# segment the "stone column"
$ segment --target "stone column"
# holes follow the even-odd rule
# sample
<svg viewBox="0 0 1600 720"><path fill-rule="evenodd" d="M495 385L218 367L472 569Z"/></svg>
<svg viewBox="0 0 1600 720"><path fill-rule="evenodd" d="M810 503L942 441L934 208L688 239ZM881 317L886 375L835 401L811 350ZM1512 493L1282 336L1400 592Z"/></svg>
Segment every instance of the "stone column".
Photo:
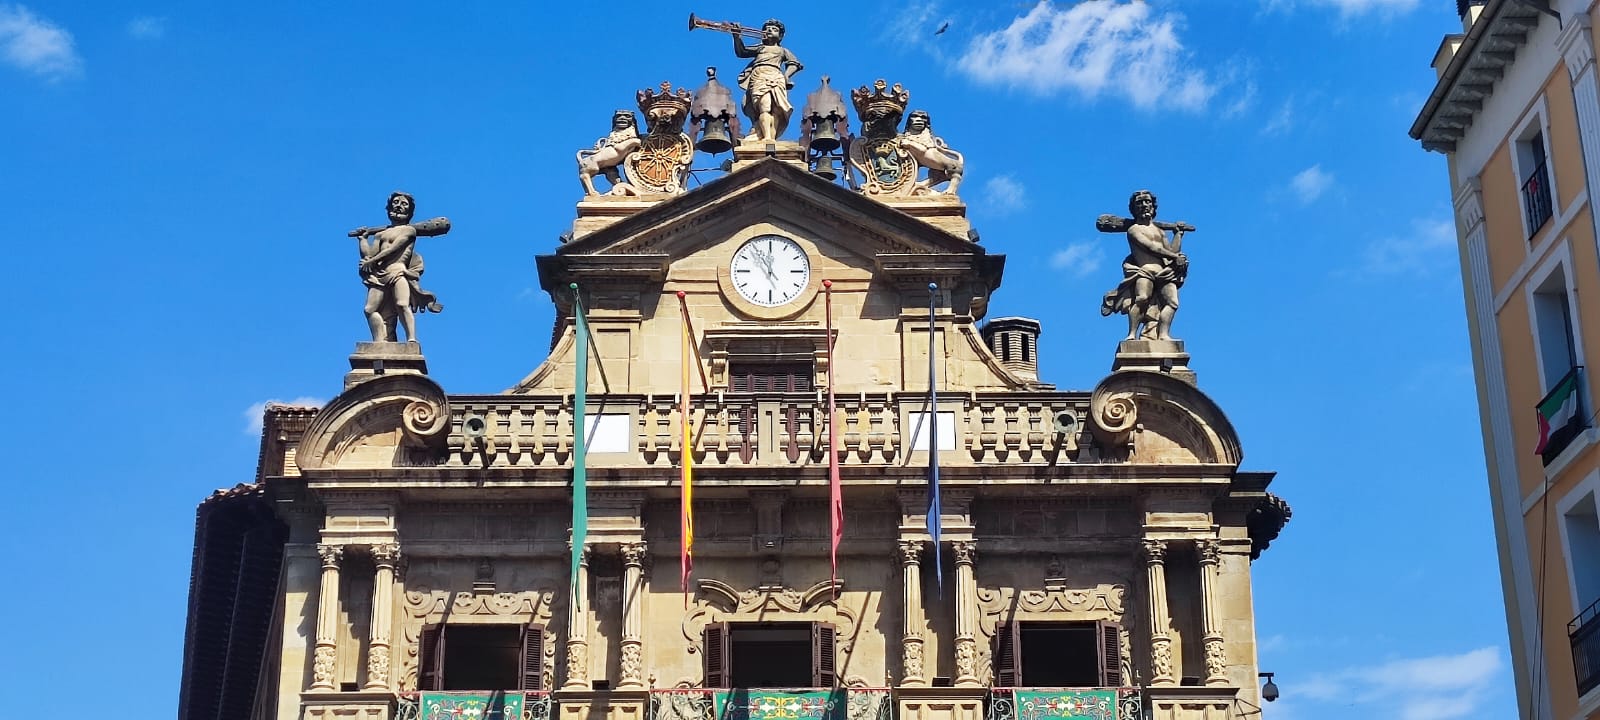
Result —
<svg viewBox="0 0 1600 720"><path fill-rule="evenodd" d="M392 623L393 589L396 567L399 557L399 546L393 542L371 546L371 553L375 568L370 628L370 638L367 662L367 681L364 689L372 691L388 691L390 683L390 635Z"/></svg>
<svg viewBox="0 0 1600 720"><path fill-rule="evenodd" d="M924 676L924 638L922 634L923 611L920 572L920 557L923 543L919 540L901 540L898 545L898 554L903 570L903 604L902 669L901 686L926 686L927 682Z"/></svg>
<svg viewBox="0 0 1600 720"><path fill-rule="evenodd" d="M1143 544L1147 565L1149 604L1152 686L1170 686L1175 684L1172 663L1171 639L1168 631L1170 623L1167 604L1164 563L1166 551L1166 541L1146 538Z"/></svg>
<svg viewBox="0 0 1600 720"><path fill-rule="evenodd" d="M619 688L636 688L644 686L642 663L643 584L644 566L648 550L647 543L639 541L621 544L621 554L624 564L622 595L623 615Z"/></svg>
<svg viewBox="0 0 1600 720"><path fill-rule="evenodd" d="M585 544L581 551L577 581L569 599L567 638L567 673L562 689L589 689L588 654L589 601L587 589L588 585L588 566L591 547Z"/></svg>
<svg viewBox="0 0 1600 720"><path fill-rule="evenodd" d="M321 580L318 598L318 608L313 665L313 682L310 689L314 691L337 691L336 679L340 568L344 547L336 545L320 544L316 547L322 563Z"/></svg>
<svg viewBox="0 0 1600 720"><path fill-rule="evenodd" d="M955 658L957 676L954 683L959 686L975 686L980 684L976 667L978 620L977 592L974 567L976 544L974 540L961 540L950 543L954 551L956 566Z"/></svg>
<svg viewBox="0 0 1600 720"><path fill-rule="evenodd" d="M1220 610L1216 590L1220 564L1221 548L1219 540L1207 538L1197 541L1202 587L1202 602L1203 641L1206 673L1205 685L1227 685L1229 681L1226 674L1226 657L1224 645L1224 638L1218 616Z"/></svg>

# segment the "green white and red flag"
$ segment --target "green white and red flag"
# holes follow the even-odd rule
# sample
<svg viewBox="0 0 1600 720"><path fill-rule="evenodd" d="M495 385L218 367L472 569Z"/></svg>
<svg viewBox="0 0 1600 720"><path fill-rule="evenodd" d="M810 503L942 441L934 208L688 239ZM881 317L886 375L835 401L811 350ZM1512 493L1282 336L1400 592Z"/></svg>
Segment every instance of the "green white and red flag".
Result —
<svg viewBox="0 0 1600 720"><path fill-rule="evenodd" d="M1553 428L1562 428L1577 415L1578 395L1578 373L1572 371L1537 405L1539 437L1535 452L1539 454L1543 453L1549 441Z"/></svg>

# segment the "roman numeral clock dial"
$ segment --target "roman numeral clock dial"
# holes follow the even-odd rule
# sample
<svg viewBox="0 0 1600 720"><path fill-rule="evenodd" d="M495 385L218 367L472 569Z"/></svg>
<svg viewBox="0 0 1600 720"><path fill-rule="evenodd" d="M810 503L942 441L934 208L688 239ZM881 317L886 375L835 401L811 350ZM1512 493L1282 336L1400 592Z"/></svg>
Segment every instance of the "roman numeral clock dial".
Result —
<svg viewBox="0 0 1600 720"><path fill-rule="evenodd" d="M793 239L776 235L762 235L745 242L734 254L729 266L732 285L742 298L749 302L762 307L778 307L793 301L802 295L809 283L810 273L809 257Z"/></svg>

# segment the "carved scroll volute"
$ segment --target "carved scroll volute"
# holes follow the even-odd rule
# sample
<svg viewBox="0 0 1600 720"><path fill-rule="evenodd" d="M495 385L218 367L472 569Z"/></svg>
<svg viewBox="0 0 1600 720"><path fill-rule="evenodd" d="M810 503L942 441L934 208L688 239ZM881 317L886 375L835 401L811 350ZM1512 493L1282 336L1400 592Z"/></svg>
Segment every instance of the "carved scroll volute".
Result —
<svg viewBox="0 0 1600 720"><path fill-rule="evenodd" d="M447 408L428 400L417 400L407 404L402 413L402 425L408 439L415 443L432 447L442 447L447 437L446 431L449 425L449 412Z"/></svg>
<svg viewBox="0 0 1600 720"><path fill-rule="evenodd" d="M1096 438L1104 444L1113 445L1125 443L1138 422L1138 411L1137 404L1131 392L1097 393L1092 396L1090 406L1091 428Z"/></svg>

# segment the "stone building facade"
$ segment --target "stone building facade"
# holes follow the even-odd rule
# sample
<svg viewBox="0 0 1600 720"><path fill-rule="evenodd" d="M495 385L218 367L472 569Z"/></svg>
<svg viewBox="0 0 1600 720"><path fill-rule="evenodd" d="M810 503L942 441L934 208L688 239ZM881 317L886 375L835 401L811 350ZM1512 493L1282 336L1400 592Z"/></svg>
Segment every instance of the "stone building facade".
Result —
<svg viewBox="0 0 1600 720"><path fill-rule="evenodd" d="M185 720L219 716L292 719L426 717L447 693L492 692L527 719L662 720L775 717L765 703L792 703L799 717L1000 720L1029 716L1216 720L1260 715L1250 565L1288 520L1288 506L1267 491L1272 473L1241 471L1242 445L1221 409L1199 389L1186 365L1140 363L1131 349L1089 390L1060 390L1038 378L1039 322L1019 317L982 324L1005 263L977 242L953 193L874 197L817 176L788 143L768 152L742 152L728 176L676 195L586 197L570 237L537 260L541 282L557 305L550 357L505 391L481 395L447 391L430 378L417 344L360 343L343 393L321 408L269 408L257 480L202 504L185 675ZM770 240L803 254L809 271L788 302L757 303L736 288L740 248ZM587 529L575 586L571 585L576 368L587 362ZM844 512L836 575L830 563L829 446L837 440ZM693 570L683 583L681 466L693 461ZM685 316L692 331L691 442L682 442ZM595 350L580 358L571 284L580 290ZM930 462L940 467L939 544L929 534ZM239 553L245 536L275 543L276 552ZM832 377L838 427L829 427L824 394ZM930 354L939 399L928 408Z"/></svg>

